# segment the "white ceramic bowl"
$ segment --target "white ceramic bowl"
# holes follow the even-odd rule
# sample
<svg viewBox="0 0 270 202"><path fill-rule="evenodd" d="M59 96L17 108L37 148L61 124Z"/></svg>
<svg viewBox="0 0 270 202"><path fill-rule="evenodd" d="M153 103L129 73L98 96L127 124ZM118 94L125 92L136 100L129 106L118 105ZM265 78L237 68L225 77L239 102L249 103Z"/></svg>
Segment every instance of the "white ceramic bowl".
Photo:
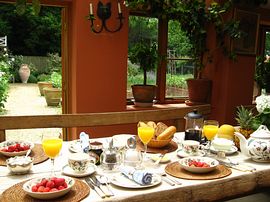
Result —
<svg viewBox="0 0 270 202"><path fill-rule="evenodd" d="M207 173L213 171L219 164L220 163L216 160L208 157L188 157L181 159L179 162L181 167L186 170L193 173ZM208 163L209 167L197 167L188 165L193 161L200 162Z"/></svg>
<svg viewBox="0 0 270 202"><path fill-rule="evenodd" d="M69 177L65 176L60 176L58 177L64 178L68 186L65 189L57 191L51 192L33 192L32 190L32 186L36 185L37 183L41 182L42 179L48 179L51 177L41 177L32 179L28 181L23 184L23 189L26 193L32 197L37 199L41 199L45 200L48 199L52 199L57 198L66 194L69 192L75 183L75 180Z"/></svg>
<svg viewBox="0 0 270 202"><path fill-rule="evenodd" d="M230 140L223 138L216 138L211 142L213 143L211 143L215 150L220 151L227 151L231 150L231 149L233 145L233 141L231 140Z"/></svg>
<svg viewBox="0 0 270 202"><path fill-rule="evenodd" d="M6 160L7 167L12 173L17 174L24 174L28 172L29 172L33 165L33 161L31 157L21 156L14 156L16 157L12 157Z"/></svg>
<svg viewBox="0 0 270 202"><path fill-rule="evenodd" d="M32 150L34 147L34 143L30 142L22 141L15 141L11 140L13 141L5 141L1 143L0 144L0 154L2 154L9 157L17 156L21 156L26 154L29 149L30 149ZM3 151L3 149L7 149L10 146L17 144L17 143L21 145L22 146L28 145L29 147L30 148L27 150L21 151L18 152L14 151L13 152Z"/></svg>

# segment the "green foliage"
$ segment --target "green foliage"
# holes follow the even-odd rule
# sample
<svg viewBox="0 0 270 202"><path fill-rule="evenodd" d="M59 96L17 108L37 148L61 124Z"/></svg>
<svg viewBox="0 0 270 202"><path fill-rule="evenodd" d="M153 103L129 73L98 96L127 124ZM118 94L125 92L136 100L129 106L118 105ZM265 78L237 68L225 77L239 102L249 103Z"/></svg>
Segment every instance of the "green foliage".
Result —
<svg viewBox="0 0 270 202"><path fill-rule="evenodd" d="M46 56L50 57L48 59L48 73L57 72L61 73L62 72L62 68L61 57L60 58L58 53L50 53Z"/></svg>
<svg viewBox="0 0 270 202"><path fill-rule="evenodd" d="M28 81L28 83L37 83L38 80L37 80L36 76L35 76L32 74L30 74Z"/></svg>
<svg viewBox="0 0 270 202"><path fill-rule="evenodd" d="M58 88L62 88L62 76L61 74L57 72L53 72L51 75L50 80L52 83L53 87Z"/></svg>
<svg viewBox="0 0 270 202"><path fill-rule="evenodd" d="M144 78L143 83L145 86L147 83L147 71L155 69L157 67L158 57L156 43L146 42L142 42L144 41L140 42L139 42L132 47L129 52L129 58L132 63L139 64L139 68L143 70L144 74Z"/></svg>
<svg viewBox="0 0 270 202"><path fill-rule="evenodd" d="M262 57L257 57L256 60L255 78L255 80L260 88L266 90L266 92L270 92L270 59L266 60L266 58Z"/></svg>
<svg viewBox="0 0 270 202"><path fill-rule="evenodd" d="M135 76L139 74L139 67L135 64L134 64L129 61L128 62L128 77L130 77Z"/></svg>
<svg viewBox="0 0 270 202"><path fill-rule="evenodd" d="M37 56L45 56L49 53L54 53L56 52L60 54L61 42L61 8L57 7L43 7L41 8L39 16L33 15L33 8L28 6L27 6L24 14L19 16L14 10L14 4L6 4L0 3L0 36L8 35L8 45L10 49L14 55L21 55L28 56L26 55Z"/></svg>
<svg viewBox="0 0 270 202"><path fill-rule="evenodd" d="M4 109L4 104L6 101L8 96L9 80L10 77L9 72L10 65L6 62L4 60L0 60L0 111L1 113Z"/></svg>
<svg viewBox="0 0 270 202"><path fill-rule="evenodd" d="M192 78L192 75L171 75L167 74L166 77L166 82L167 86L174 87L183 88L187 88L186 79L188 78Z"/></svg>
<svg viewBox="0 0 270 202"><path fill-rule="evenodd" d="M50 79L50 75L46 74L41 74L37 76L37 80L40 81L49 81Z"/></svg>

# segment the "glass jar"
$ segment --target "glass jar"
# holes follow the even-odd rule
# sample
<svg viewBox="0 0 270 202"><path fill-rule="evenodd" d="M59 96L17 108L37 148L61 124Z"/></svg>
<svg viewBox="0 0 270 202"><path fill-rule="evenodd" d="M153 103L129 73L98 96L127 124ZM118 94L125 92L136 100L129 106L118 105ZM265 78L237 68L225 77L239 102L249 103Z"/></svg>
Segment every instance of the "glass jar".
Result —
<svg viewBox="0 0 270 202"><path fill-rule="evenodd" d="M103 151L103 144L100 142L94 141L96 142L91 142L90 145L89 155L95 158L96 160L96 165L100 165L100 157Z"/></svg>

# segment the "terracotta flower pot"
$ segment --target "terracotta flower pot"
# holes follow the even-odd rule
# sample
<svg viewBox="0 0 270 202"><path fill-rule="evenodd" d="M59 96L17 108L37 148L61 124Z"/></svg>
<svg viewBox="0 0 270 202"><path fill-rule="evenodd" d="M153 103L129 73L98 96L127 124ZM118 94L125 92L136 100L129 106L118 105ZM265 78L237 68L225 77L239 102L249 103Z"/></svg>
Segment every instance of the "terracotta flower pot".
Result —
<svg viewBox="0 0 270 202"><path fill-rule="evenodd" d="M51 82L47 82L43 81L44 82L39 82L37 83L38 85L41 96L44 96L44 88L48 87L51 88L52 88L52 83Z"/></svg>
<svg viewBox="0 0 270 202"><path fill-rule="evenodd" d="M132 87L132 91L134 98L136 102L147 103L152 103L156 95L156 86L154 85L133 85Z"/></svg>
<svg viewBox="0 0 270 202"><path fill-rule="evenodd" d="M49 88L47 87L43 89L44 91L44 96L46 100L48 106L59 106L61 104L62 96L62 90L58 88Z"/></svg>
<svg viewBox="0 0 270 202"><path fill-rule="evenodd" d="M211 80L207 79L186 79L187 83L189 96L189 100L190 102L199 103L209 103L210 99L211 89L211 84L212 84Z"/></svg>

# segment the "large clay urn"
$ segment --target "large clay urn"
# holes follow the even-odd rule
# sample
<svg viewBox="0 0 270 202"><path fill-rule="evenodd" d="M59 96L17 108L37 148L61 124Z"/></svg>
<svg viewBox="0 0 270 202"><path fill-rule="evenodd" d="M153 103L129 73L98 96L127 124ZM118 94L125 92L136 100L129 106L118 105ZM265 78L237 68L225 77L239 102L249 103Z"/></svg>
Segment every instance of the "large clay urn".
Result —
<svg viewBox="0 0 270 202"><path fill-rule="evenodd" d="M23 83L27 83L28 80L30 75L30 69L28 65L26 64L22 64L19 70L19 75L22 82Z"/></svg>

